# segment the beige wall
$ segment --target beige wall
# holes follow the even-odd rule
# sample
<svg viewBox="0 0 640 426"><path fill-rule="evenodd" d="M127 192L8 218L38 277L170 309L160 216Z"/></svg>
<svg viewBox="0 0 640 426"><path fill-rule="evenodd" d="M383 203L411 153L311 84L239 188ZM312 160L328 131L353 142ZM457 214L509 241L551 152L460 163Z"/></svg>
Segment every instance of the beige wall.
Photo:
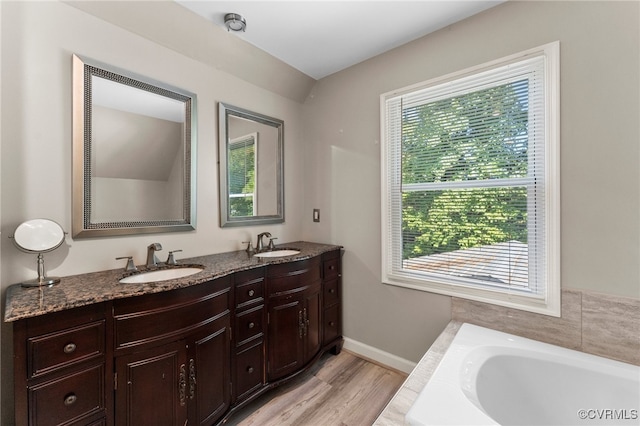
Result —
<svg viewBox="0 0 640 426"><path fill-rule="evenodd" d="M380 284L380 195L379 94L557 40L561 42L561 129L562 287L640 298L639 144L640 14L638 2L510 2L326 78L317 83L305 104L304 133L308 147L305 153L306 188L313 188L305 200L305 213L320 207L324 221L305 227L306 238L312 240L331 234L331 240L346 247L344 271L345 317L344 333L348 337L416 362L450 318L450 301L447 297Z"/></svg>
<svg viewBox="0 0 640 426"><path fill-rule="evenodd" d="M1 278L4 306L4 288L23 279L35 277L36 257L18 251L8 238L20 222L29 218L46 217L59 222L66 231L71 231L71 94L71 58L74 53L134 72L196 93L198 97L197 231L191 232L78 240L67 237L65 245L44 257L49 274L62 276L125 266L114 257L132 255L137 264L144 263L148 243L160 242L164 248L159 257L165 256L168 250L182 249L181 258L244 248L242 242L262 231L269 231L282 242L300 239L303 189L297 182L303 181L300 103L245 81L212 66L192 59L63 3L55 2L13 2L1 1L1 40L12 40L2 45L1 83L2 88L1 181ZM217 101L225 102L282 119L286 122L286 224L224 229L219 228L217 157ZM12 425L12 325L3 323L1 329L2 355L2 425ZM270 70L264 69L262 74L270 74Z"/></svg>
<svg viewBox="0 0 640 426"><path fill-rule="evenodd" d="M6 238L23 219L45 216L60 222L68 231L71 227L71 53L77 53L198 93L198 227L196 232L82 240L67 239L67 245L45 256L50 274L65 275L121 267L113 258L132 254L138 263L144 261L146 244L158 241L168 250L181 248L185 257L238 249L241 242L260 231L270 231L282 242L305 239L344 245L344 333L349 338L407 360L417 361L449 320L452 308L448 297L383 285L380 280L379 94L555 40L561 41L562 111L562 286L640 298L639 143L639 4L635 2L510 2L317 82L306 101L300 105L308 80L284 79L281 65L253 67L261 79L233 74L233 56L216 63L206 53L207 42L193 44L171 18L179 15L153 9L137 31L130 32L61 2L0 2L2 53L0 200L2 288L34 274L35 258L17 251ZM217 204L217 100L285 120L286 224L256 228L220 229ZM2 325L2 424L12 424L11 326ZM136 16L121 12L127 2L116 2L110 21ZM311 223L311 208L321 208L321 223ZM87 2L105 12L112 6L102 2ZM255 58L243 49L240 63ZM132 29L136 22L133 18L121 26ZM173 24L153 27L164 18ZM282 81L291 81L292 87L282 87ZM160 8L174 8L165 1Z"/></svg>

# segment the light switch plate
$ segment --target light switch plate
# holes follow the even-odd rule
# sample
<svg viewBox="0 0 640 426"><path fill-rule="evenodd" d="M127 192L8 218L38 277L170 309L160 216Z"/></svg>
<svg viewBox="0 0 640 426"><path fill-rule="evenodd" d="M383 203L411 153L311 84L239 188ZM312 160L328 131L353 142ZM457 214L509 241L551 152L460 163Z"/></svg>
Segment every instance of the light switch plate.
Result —
<svg viewBox="0 0 640 426"><path fill-rule="evenodd" d="M320 222L320 210L318 209L313 209L313 221L316 222Z"/></svg>

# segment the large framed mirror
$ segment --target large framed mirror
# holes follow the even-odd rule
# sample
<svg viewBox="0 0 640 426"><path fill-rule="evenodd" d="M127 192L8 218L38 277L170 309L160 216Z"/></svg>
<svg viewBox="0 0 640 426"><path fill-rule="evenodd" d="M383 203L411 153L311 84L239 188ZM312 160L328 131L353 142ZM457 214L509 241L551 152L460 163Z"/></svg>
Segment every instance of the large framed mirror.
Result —
<svg viewBox="0 0 640 426"><path fill-rule="evenodd" d="M219 187L220 223L221 227L261 225L284 222L284 121L227 104L219 103Z"/></svg>
<svg viewBox="0 0 640 426"><path fill-rule="evenodd" d="M195 230L196 179L196 94L93 60L73 54L73 202L72 235L76 238Z"/></svg>

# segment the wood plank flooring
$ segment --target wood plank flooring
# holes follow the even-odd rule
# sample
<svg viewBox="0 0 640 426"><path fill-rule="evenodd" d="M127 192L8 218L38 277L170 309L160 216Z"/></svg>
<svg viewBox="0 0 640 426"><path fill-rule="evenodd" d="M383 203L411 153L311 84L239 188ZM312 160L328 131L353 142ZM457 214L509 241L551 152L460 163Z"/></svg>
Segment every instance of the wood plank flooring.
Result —
<svg viewBox="0 0 640 426"><path fill-rule="evenodd" d="M364 426L371 425L407 377L404 374L390 370L356 356L344 350L338 355L326 354L305 374L265 394L244 408L228 421L227 425L242 426Z"/></svg>

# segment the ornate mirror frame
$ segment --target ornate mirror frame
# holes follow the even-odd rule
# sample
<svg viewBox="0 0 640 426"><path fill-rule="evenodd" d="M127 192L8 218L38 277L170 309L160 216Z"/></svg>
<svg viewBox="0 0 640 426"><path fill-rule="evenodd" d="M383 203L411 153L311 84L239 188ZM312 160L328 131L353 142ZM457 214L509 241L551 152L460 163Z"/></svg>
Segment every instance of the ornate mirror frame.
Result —
<svg viewBox="0 0 640 426"><path fill-rule="evenodd" d="M72 237L79 238L168 232L191 231L195 229L196 219L196 128L196 94L93 60L73 55L73 133L72 176L73 184ZM95 161L91 152L95 150L92 129L96 127L95 118L92 113L93 103L92 81L98 77L120 85L129 86L123 89L138 89L154 97L182 103L184 110L184 121L180 130L182 147L174 158L179 163L178 155L182 156L182 170L176 187L182 187L182 196L170 202L182 213L168 218L119 218L107 220L93 219L92 212L97 200L93 181L92 168ZM122 199L117 199L112 202L128 202ZM146 158L139 158L141 165ZM128 201L130 203L139 199L135 198Z"/></svg>
<svg viewBox="0 0 640 426"><path fill-rule="evenodd" d="M244 109L220 102L218 114L219 138L218 142L219 154L219 189L220 227L226 227L247 226L284 223L284 121ZM265 214L261 213L258 208L258 213L250 216L235 216L231 213L229 185L229 151L232 145L238 142L230 128L230 120L234 118L241 119L255 124L256 127L263 126L274 127L273 131L276 135L276 139L271 157L275 158L275 163L266 165L262 164L259 159L255 159L255 169L256 175L255 192L260 185L260 180L265 175L257 175L258 170L272 170L272 175L268 178L274 181L267 184L274 190L266 195L270 205L274 206ZM254 144L259 145L263 139L257 130L249 129L244 132L253 137ZM265 194L257 194L258 199L265 199ZM254 149L264 153L264 148L259 148L255 145Z"/></svg>

